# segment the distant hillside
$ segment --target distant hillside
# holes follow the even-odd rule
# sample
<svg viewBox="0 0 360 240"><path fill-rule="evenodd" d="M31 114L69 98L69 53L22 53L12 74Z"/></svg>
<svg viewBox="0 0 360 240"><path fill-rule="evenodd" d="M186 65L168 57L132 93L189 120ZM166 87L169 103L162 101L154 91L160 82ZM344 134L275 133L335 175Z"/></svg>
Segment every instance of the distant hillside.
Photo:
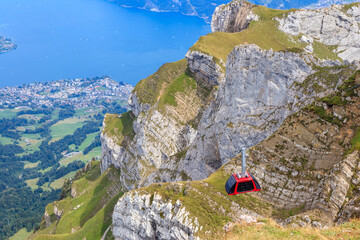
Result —
<svg viewBox="0 0 360 240"><path fill-rule="evenodd" d="M358 0L301 0L297 1L279 0L250 0L249 2L256 4L265 6L270 8L279 9L303 8L308 8L308 7L312 8L325 7L331 6L333 4L345 4L354 2L358 2Z"/></svg>
<svg viewBox="0 0 360 240"><path fill-rule="evenodd" d="M202 18L207 22L211 22L211 17L216 7L222 4L226 4L230 2L230 0L206 0L202 1L190 0L181 0L177 1L169 0L164 1L156 0L139 0L135 1L129 0L107 0L116 3L119 5L126 7L134 7L142 9L160 12L179 12L186 15L191 15L198 16ZM343 4L348 3L357 2L357 0L302 0L298 1L278 0L249 0L251 3L264 6L275 9L280 9L303 8L309 6L313 8L320 7L325 7L329 6L333 4Z"/></svg>
<svg viewBox="0 0 360 240"><path fill-rule="evenodd" d="M92 159L98 159L101 153L100 146L100 127L105 113L111 112L119 114L126 111L128 96L133 87L122 83L118 83L107 77L99 78L73 79L27 84L16 87L0 88L0 227L0 239L6 239L21 229L26 234L25 228L29 231L39 224L45 207L48 203L58 199L60 194L60 189L66 180L72 177Z"/></svg>
<svg viewBox="0 0 360 240"><path fill-rule="evenodd" d="M63 187L66 198L47 206L40 230L30 237L34 239L99 239L99 235L114 240L154 239L357 239L360 235L359 217L360 187L360 108L360 35L358 29L360 10L360 3L315 10L278 10L252 4L244 0L235 0L229 4L217 7L212 19L212 33L202 36L188 52L183 60L165 64L154 73L137 84L129 97L129 112L122 114L106 114L101 135L101 161L97 170L99 179L114 173L114 191L108 191L108 181L88 183L90 176L82 180L75 178L70 188L68 183ZM229 196L224 189L225 182L230 175L241 171L241 148L248 147L248 169L257 179L262 188L260 192ZM111 226L108 211L109 206L114 206ZM104 201L100 201L102 189L109 194ZM112 197L116 194L122 195L115 204ZM106 206L103 212L97 211L100 206ZM99 213L105 220L98 220Z"/></svg>

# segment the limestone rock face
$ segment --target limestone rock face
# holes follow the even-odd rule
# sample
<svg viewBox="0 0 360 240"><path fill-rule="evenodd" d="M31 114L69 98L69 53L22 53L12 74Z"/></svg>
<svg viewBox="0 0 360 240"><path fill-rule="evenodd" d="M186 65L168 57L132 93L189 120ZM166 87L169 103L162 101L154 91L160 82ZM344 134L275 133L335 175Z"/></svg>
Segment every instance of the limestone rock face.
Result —
<svg viewBox="0 0 360 240"><path fill-rule="evenodd" d="M298 109L296 104L309 98L291 87L295 81L302 83L313 70L299 55L292 53L265 51L254 45L241 45L233 50L229 55L226 68L226 81L218 86L217 97L205 111L201 119L197 133L196 139L188 151L183 166L189 176L193 179L205 178L216 169L238 154L242 146L250 147L260 142L270 136L281 124L286 117Z"/></svg>
<svg viewBox="0 0 360 240"><path fill-rule="evenodd" d="M341 58L350 62L357 60L360 53L359 12L359 6L355 6L351 8L346 12L342 9L344 7L337 5L333 5L332 7L328 8L313 10L300 10L289 13L286 17L277 19L279 23L279 29L288 34L296 36L302 34L317 39L318 41L327 45L337 46L337 51Z"/></svg>
<svg viewBox="0 0 360 240"><path fill-rule="evenodd" d="M133 189L136 182L140 180L138 162L132 161L132 157L128 149L122 146L118 145L116 141L112 138L102 133L100 138L101 140L101 149L102 153L101 166L101 171L103 172L107 169L112 165L121 170L120 180L125 189Z"/></svg>
<svg viewBox="0 0 360 240"><path fill-rule="evenodd" d="M174 203L170 201L163 200L161 196L155 193L152 197L150 194L142 194L135 191L126 194L119 200L114 209L113 216L113 234L116 240L158 239L180 239L187 240L200 239L197 237L193 237L200 228L199 224L196 218L190 218L189 213L179 200Z"/></svg>
<svg viewBox="0 0 360 240"><path fill-rule="evenodd" d="M266 199L283 208L302 208L311 219L311 221L305 221L306 225L330 226L335 222L343 222L358 216L358 210L355 203L359 201L360 180L358 176L358 168L360 159L358 150L346 156L346 150L351 147L351 139L357 134L351 129L360 124L360 111L358 107L359 100L356 93L354 97L349 98L349 103L343 107L343 120L337 121L334 114L337 110L337 106L327 106L326 114L334 119L327 121L318 116L311 110L303 109L287 118L280 128L270 137L252 148L248 160L249 171L256 177L263 189L260 194ZM286 220L285 224L304 224L303 218L297 216ZM239 172L240 169L233 168L228 172ZM322 108L321 103L315 102L315 106ZM240 157L236 157L237 166L240 162ZM322 211L317 213L311 212L315 210Z"/></svg>
<svg viewBox="0 0 360 240"><path fill-rule="evenodd" d="M359 23L360 19L360 5L359 3L356 7L356 5L350 8L347 12L347 14L348 14L355 18L357 22L358 21Z"/></svg>
<svg viewBox="0 0 360 240"><path fill-rule="evenodd" d="M347 97L345 102L350 107L344 111L343 105L329 104L322 102L310 113L300 109L320 99L340 91L339 87L356 71L356 66L349 63L359 59L360 54L355 54L360 48L358 23L359 11L357 6L351 8L345 13L341 7L335 6L328 9L316 10L300 10L290 13L282 19L278 19L279 28L287 34L300 35L299 41L310 45L304 52L291 50L278 51L266 50L252 44L243 44L235 47L228 56L225 69L224 63L207 54L192 50L186 54L188 66L199 88L173 93L176 104L164 104L162 97L168 84L175 83L163 81L158 87L159 93L150 104L142 103L135 90L130 98L129 105L136 118L132 124L135 134L133 140L120 144L112 137L102 134L102 172L112 164L121 170L121 182L127 190L142 187L158 182L204 179L229 161L238 157L242 147L253 148L249 161L249 167L263 187L261 197L283 208L302 208L307 211L320 210L323 222L316 218L317 211L290 219L285 223L319 227L328 226L338 219L347 219L356 211L357 197L348 198L348 193L360 180L355 173L358 155L351 155L344 159L345 146L349 147L354 126L358 125L358 110L355 98ZM113 216L114 236L118 239L154 238L165 239L193 239L198 227L195 219L187 220L179 203L171 203L156 194L152 196L133 191L127 194L119 200ZM217 9L212 26L214 31L240 31L256 18L251 13L252 5L240 0ZM329 45L338 45L339 56L346 60L344 65L339 61L321 60L312 56L316 41ZM320 107L324 120L312 112ZM205 89L210 89L207 94L200 93Z"/></svg>
<svg viewBox="0 0 360 240"><path fill-rule="evenodd" d="M349 220L352 217L350 213L354 214L360 210L353 206L355 201L354 199L348 204L344 205L348 196L348 192L351 184L355 187L360 185L356 184L353 184L352 181L357 169L360 162L360 155L358 151L355 151L334 167L331 175L327 178L325 182L325 186L320 196L319 201L319 208L323 209L329 213L332 219L337 219L339 215L340 218ZM327 201L323 202L325 198ZM351 209L353 211L348 211Z"/></svg>
<svg viewBox="0 0 360 240"><path fill-rule="evenodd" d="M137 97L135 92L132 92L129 97L128 103L133 113L136 117L142 112L144 112L144 113L148 111L150 107L150 105L145 103L140 103Z"/></svg>
<svg viewBox="0 0 360 240"><path fill-rule="evenodd" d="M258 16L251 12L253 5L246 1L242 0L235 0L228 4L221 5L216 8L213 15L211 25L212 32L220 31L223 32L228 32L232 33L235 32L239 32L245 29L249 26L250 22L254 20L258 20Z"/></svg>
<svg viewBox="0 0 360 240"><path fill-rule="evenodd" d="M101 168L103 172L112 164L121 170L121 175L122 181L127 189L133 189L138 183L142 185L145 181L151 184L148 180L150 174L160 168L162 164L166 163L171 156L186 149L195 138L195 130L189 125L181 123L190 120L196 116L200 107L198 106L200 100L190 93L186 93L190 96L178 95L177 99L183 103L176 107L167 106L165 114L157 108L157 104L152 106L145 104L141 104L135 94L131 95L129 103L136 119L133 123L133 127L136 134L134 138L130 143L119 145L114 138L109 137L104 134L101 135L102 147L102 157ZM192 102L191 108L186 104ZM182 112L181 116L179 111Z"/></svg>
<svg viewBox="0 0 360 240"><path fill-rule="evenodd" d="M191 71L195 74L196 80L207 87L211 87L219 85L225 78L224 72L219 65L215 62L213 57L203 53L196 51L190 51L186 54L186 58L188 62L188 66Z"/></svg>

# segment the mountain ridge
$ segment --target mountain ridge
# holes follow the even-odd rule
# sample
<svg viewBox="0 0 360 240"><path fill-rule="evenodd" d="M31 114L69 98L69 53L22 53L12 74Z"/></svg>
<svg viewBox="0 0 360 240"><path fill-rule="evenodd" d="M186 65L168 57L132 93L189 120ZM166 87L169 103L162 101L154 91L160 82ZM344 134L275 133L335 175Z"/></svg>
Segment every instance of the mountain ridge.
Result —
<svg viewBox="0 0 360 240"><path fill-rule="evenodd" d="M210 24L212 15L216 7L220 5L229 3L229 0L212 0L208 2L204 1L199 3L195 1L196 2L182 0L178 1L169 1L167 2L155 0L150 0L148 1L144 0L133 2L135 1L123 0L107 0L113 2L123 7L134 7L142 9L147 10L158 12L179 12L184 15L197 16L203 19ZM297 1L275 0L250 0L251 3L264 6L275 9L307 8L319 8L328 7L334 4L343 4L355 2L357 1L353 0L307 0Z"/></svg>
<svg viewBox="0 0 360 240"><path fill-rule="evenodd" d="M116 203L112 217L112 232L115 239L166 239L170 238L189 239L215 239L224 237L237 224L264 224L265 228L271 227L268 219L276 219L278 229L293 229L307 235L300 227L328 228L360 216L356 206L360 198L359 163L359 102L360 66L357 54L360 38L358 27L360 4L344 6L335 5L328 9L310 10L274 10L237 0L214 10L213 25L214 32L200 38L188 52L185 60L163 65L156 73L139 82L130 96L129 103L131 111L126 114L106 116L101 137L102 147L102 159L99 167L103 173L113 169L120 172L118 180L124 195ZM243 146L249 147L248 167L263 187L261 192L229 197L224 190L225 181L231 173L240 172L240 151ZM296 28L304 22L302 15L314 23L306 28ZM325 19L330 23L323 32L318 19ZM325 230L313 238L331 237ZM357 237L359 227L355 228L352 234ZM54 230L53 238L62 237ZM333 30L339 34L331 38ZM340 233L336 236L347 237Z"/></svg>

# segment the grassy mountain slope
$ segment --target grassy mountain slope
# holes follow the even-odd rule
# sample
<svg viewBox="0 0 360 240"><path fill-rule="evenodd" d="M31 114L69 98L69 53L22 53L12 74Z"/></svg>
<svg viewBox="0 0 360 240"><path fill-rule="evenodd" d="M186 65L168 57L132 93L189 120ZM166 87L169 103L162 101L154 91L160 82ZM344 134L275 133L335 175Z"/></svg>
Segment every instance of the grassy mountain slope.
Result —
<svg viewBox="0 0 360 240"><path fill-rule="evenodd" d="M196 234L203 239L254 239L360 239L360 221L355 220L343 225L327 229L318 230L295 227L282 227L276 224L273 219L282 222L291 216L312 211L314 217L321 218L324 213L298 202L286 205L276 204L276 199L265 178L257 179L264 187L260 193L243 194L236 196L228 196L223 187L230 174L239 169L240 161L238 156L203 181L168 183L157 183L134 191L141 194L160 195L163 200L174 203L179 199L192 218L197 218L199 223L203 228ZM284 176L285 186L276 186L281 193L287 190L285 185L291 180L308 181L309 185L319 184L320 179L329 175L332 167L353 151L360 150L359 109L360 104L359 95L360 73L356 72L339 88L337 93L317 100L297 113L289 116L279 129L269 138L250 150L250 171L259 166L276 176ZM48 206L41 228L33 235L31 239L99 239L111 225L111 216L115 203L122 194L119 182L120 173L114 168L110 168L100 176L99 163L92 162L91 168L75 177L70 189L68 185L63 188L72 194L65 194L66 198ZM139 82L134 91L141 103L148 104L161 112L176 117L180 123L190 123L196 119L199 109L192 111L187 101L180 101L190 97L198 109L206 104L211 90L199 85L187 70L186 59L163 65L156 73ZM202 37L191 49L209 54L219 61L225 61L228 54L237 45L244 43L254 43L265 49L272 49L276 51L303 51L304 46L300 41L277 30L274 18L286 15L288 11L273 10L256 6L253 12L261 17L261 21L253 22L248 29L238 33L224 33L218 32ZM299 87L322 92L329 86L335 87L339 78L348 78L354 70L346 66L329 68L320 68ZM134 117L130 112L119 117L115 115L106 115L104 133L117 138L121 145L125 139L134 137L134 132L131 126ZM224 231L224 226L238 217L239 209L246 209L261 216L256 224L232 224L229 231ZM330 47L314 41L314 56L325 59L339 59ZM359 186L352 184L348 194L348 200L359 200ZM285 171L277 166L283 166L292 171ZM184 152L178 152L179 158L183 157ZM294 171L301 174L293 176Z"/></svg>
<svg viewBox="0 0 360 240"><path fill-rule="evenodd" d="M293 51L302 51L306 45L303 42L299 41L300 36L292 36L283 32L277 28L278 22L273 18L282 18L292 11L297 11L293 9L289 10L279 10L271 9L261 6L256 6L251 10L260 17L260 21L253 21L248 28L240 32L233 33L219 32L214 32L200 38L190 50L195 51L199 51L214 57L217 61L221 60L226 63L228 54L235 48L233 47L243 44L255 44L262 48L267 50L272 49L275 51L282 51L286 50ZM313 46L314 50L314 55L322 59L336 59L340 60L340 58L332 51L331 46L327 46L314 40Z"/></svg>
<svg viewBox="0 0 360 240"><path fill-rule="evenodd" d="M193 218L197 217L199 224L204 227L196 234L203 239L350 239L356 239L360 237L360 220L353 220L343 225L321 230L309 228L291 227L283 227L277 224L273 219L283 220L294 215L308 211L304 206L282 208L264 199L262 195L268 191L262 179L258 179L263 186L263 190L259 193L243 194L236 196L228 196L223 188L228 177L240 164L240 155L218 170L207 179L200 181L153 184L145 188L134 190L141 194L158 194L166 201L174 203L179 200ZM358 118L359 95L360 73L359 70L340 86L337 93L317 100L299 113L289 116L276 133L268 139L251 150L250 160L255 164L260 154L265 154L269 161L265 169L276 167L270 171L276 172L277 161L286 166L302 171L305 175L318 174L323 170L326 175L329 168L335 164L338 158L323 160L317 155L306 161L301 161L305 152L296 151L294 147L301 144L306 145L307 140L314 138L308 134L314 129L325 128L330 133L335 129L344 134L340 134L336 141L325 142L310 146L314 152L317 148L320 154L322 148L332 149L332 153L341 152L348 154L356 150L360 150L359 144L360 134ZM99 162L92 162L83 173L78 173L71 186L65 186L63 192L68 192L65 199L48 205L41 229L33 235L31 239L95 239L99 239L110 225L113 208L121 194L119 183L119 172L113 168L109 169L100 176ZM254 213L259 214L258 223L231 223L226 231L222 228L239 216L238 209L247 209ZM294 143L278 142L285 137L284 130L288 135L294 134ZM359 196L355 185L349 193L349 198ZM344 112L342 119L348 119L340 121L340 115L335 116L340 105ZM308 132L300 127L306 123L309 127ZM300 165L290 159L295 158L299 159ZM62 217L58 220L60 211ZM106 235L111 237L111 231ZM255 167L251 163L249 168ZM326 105L327 109L322 108Z"/></svg>
<svg viewBox="0 0 360 240"><path fill-rule="evenodd" d="M228 196L223 189L229 173L230 165L226 165L213 174L209 178L202 181L153 184L146 188L134 190L142 194L160 194L164 200L174 203L178 198L189 213L191 217L197 217L199 224L204 228L197 234L203 239L340 239L357 239L360 235L360 220L355 220L340 226L322 230L315 230L310 228L288 227L281 227L270 218L284 218L300 212L302 209L280 209L261 198L260 193L245 194L234 196ZM72 189L82 193L77 197L73 198L69 196L65 199L47 206L46 212L53 223L47 227L44 219L40 230L31 236L31 239L100 239L111 224L111 215L117 200L123 194L120 192L111 198L107 197L102 203L104 207L96 212L100 205L92 196L101 196L104 200L103 193L115 190L108 185L109 174L112 178L118 176L115 169L111 169L99 176L99 162L93 162L91 169L78 176L72 185ZM238 217L235 209L246 208L261 215L257 223L247 224L248 223L230 224L230 228L226 232L223 228L227 223L232 222L232 217ZM59 209L64 209L59 222L54 212L54 206ZM111 230L105 235L111 239Z"/></svg>
<svg viewBox="0 0 360 240"><path fill-rule="evenodd" d="M30 239L95 239L100 239L110 225L113 208L119 198L123 194L119 182L119 171L113 168L109 169L101 175L100 172L100 163L92 161L83 171L78 172L72 183L68 183L63 189L67 193L65 198L50 204L46 207L46 212L39 230L32 235Z"/></svg>
<svg viewBox="0 0 360 240"><path fill-rule="evenodd" d="M345 224L327 229L322 230L310 228L295 228L287 227L285 228L278 225L271 219L262 219L260 223L254 224L237 224L226 234L224 239L229 240L251 239L268 240L272 239L283 240L294 239L300 240L304 239L323 240L335 240L340 239L347 240L360 239L360 220L356 219L349 222Z"/></svg>
<svg viewBox="0 0 360 240"><path fill-rule="evenodd" d="M312 221L320 221L327 217L322 211L304 205L300 201L294 204L290 201L288 205L275 204L277 200L269 186L267 179L257 178L263 187L262 192L232 196L228 196L224 189L225 183L230 174L239 169L242 159L238 156L219 169L207 179L200 181L169 183L158 183L142 189L134 190L140 194L160 195L164 201L175 203L178 199L190 214L190 218L196 218L202 228L197 234L201 239L231 239L279 239L337 239L341 236L345 239L355 239L360 236L360 225L358 219L344 225L324 230L312 230L296 227L281 227L275 223L273 219L283 222L288 218L300 214L306 214L310 216ZM329 175L334 165L354 151L359 149L359 125L360 113L358 108L360 101L359 97L360 71L354 74L340 87L337 93L317 100L312 104L286 119L282 126L268 139L251 149L249 163L250 172L256 168L260 167L282 178L290 178L284 181L298 181L301 185L307 180L315 186L321 186L318 180ZM223 227L236 218L237 210L243 208L247 209L260 215L260 224L240 225L233 224L234 228L230 232L225 234ZM359 198L359 185L352 185L348 194L349 200ZM319 136L321 132L329 133L329 138L324 141ZM339 105L344 111L343 117L338 114ZM290 172L283 172L279 166L286 166ZM273 186L280 191L285 191L283 186ZM293 141L288 142L284 140L287 136L292 137ZM292 176L291 173L300 171L299 176ZM323 104L327 105L327 109L322 108ZM264 156L268 161L262 161ZM355 219L360 216L352 215ZM305 123L308 128L302 127Z"/></svg>

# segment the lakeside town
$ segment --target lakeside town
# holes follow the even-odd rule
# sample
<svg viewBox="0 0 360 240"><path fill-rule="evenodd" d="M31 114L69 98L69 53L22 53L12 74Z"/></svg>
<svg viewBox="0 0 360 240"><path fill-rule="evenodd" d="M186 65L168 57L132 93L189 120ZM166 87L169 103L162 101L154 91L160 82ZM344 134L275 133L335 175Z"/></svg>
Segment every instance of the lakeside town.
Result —
<svg viewBox="0 0 360 240"><path fill-rule="evenodd" d="M0 88L0 108L36 109L42 108L55 107L66 105L70 105L77 109L88 107L98 107L100 102L104 101L108 102L121 101L127 101L129 95L133 88L131 85L120 82L120 83L113 80L107 76L102 77L77 79L65 79L47 82L41 82L26 84L20 86Z"/></svg>

